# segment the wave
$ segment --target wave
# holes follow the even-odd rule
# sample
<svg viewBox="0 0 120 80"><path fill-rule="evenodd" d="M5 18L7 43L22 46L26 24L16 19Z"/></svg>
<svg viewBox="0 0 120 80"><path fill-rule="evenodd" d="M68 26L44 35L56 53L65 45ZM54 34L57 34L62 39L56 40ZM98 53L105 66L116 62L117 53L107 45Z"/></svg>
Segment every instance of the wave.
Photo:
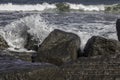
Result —
<svg viewBox="0 0 120 80"><path fill-rule="evenodd" d="M50 9L54 9L58 8L56 7L56 3L52 4L47 3L37 4L25 4L21 5L9 3L7 4L0 4L0 11L42 11ZM87 5L79 4L65 3L68 4L70 7L70 9L75 10L90 11L101 11L105 10L105 5Z"/></svg>
<svg viewBox="0 0 120 80"><path fill-rule="evenodd" d="M2 29L0 29L0 33L5 39L10 47L9 49L14 50L15 48L18 49L24 50L24 45L25 45L27 40L25 39L27 39L27 35L28 33L34 36L34 38L38 40L41 45L42 42L53 29L52 27L54 27L54 25L47 23L48 22L44 20L40 15L40 14L36 15L31 15L17 20L7 25Z"/></svg>
<svg viewBox="0 0 120 80"><path fill-rule="evenodd" d="M73 4L67 3L70 5L70 9L80 10L87 11L104 11L105 9L105 5L89 5L77 4Z"/></svg>
<svg viewBox="0 0 120 80"><path fill-rule="evenodd" d="M42 4L28 5L27 4L25 5L20 5L9 3L7 4L0 4L0 11L42 11L48 9L54 9L57 7L53 4L44 3Z"/></svg>
<svg viewBox="0 0 120 80"><path fill-rule="evenodd" d="M49 19L50 16L43 17L43 14L38 13L40 14L35 14L24 17L14 21L10 23L5 26L2 27L2 29L0 29L0 35L2 35L5 39L10 47L9 49L12 50L19 49L20 51L24 51L24 46L26 43L27 39L27 33L28 33L34 36L35 39L39 41L39 43L38 45L42 43L44 39L48 36L51 31L55 29L59 29L65 31L74 33L81 37L81 49L83 49L87 41L90 37L94 35L99 35L108 38L117 39L116 30L114 26L115 26L114 18L109 17L109 21L107 21L106 18L103 18L107 15L103 16L98 14L82 15L80 13L79 18L82 18L80 19L75 18L73 19L70 18L77 17L79 16L75 14L77 16L71 15L67 16L67 20L77 20L81 22L74 22L70 21L70 24L68 21L68 23L66 22L67 25L64 25L64 23L60 24L55 24L48 21L50 20L46 20L47 18L45 17L48 17ZM86 21L86 19L91 20L96 22L93 22L95 23ZM94 17L96 18L94 21L94 18L89 19L89 17ZM65 19L61 18L59 19L65 21L63 20ZM53 16L55 17L57 18L57 16ZM59 15L58 19L60 17ZM53 17L51 18L54 19ZM55 21L57 20L56 18ZM108 24L103 24L106 23ZM57 15L56 13L55 15ZM117 16L116 17L117 19ZM108 23L109 22L109 25Z"/></svg>
<svg viewBox="0 0 120 80"><path fill-rule="evenodd" d="M7 4L0 4L0 11L37 11L52 10L57 10L57 8L56 3L52 4L47 3L37 4L20 4L22 5L9 3ZM100 4L102 5L90 5L78 4L68 3L64 3L68 5L69 5L71 11L72 10L87 11L115 11L119 5L119 4L105 5Z"/></svg>
<svg viewBox="0 0 120 80"><path fill-rule="evenodd" d="M37 4L20 4L22 5L9 3L7 4L0 4L0 11L38 11L53 10L57 10L57 6L55 5L58 3L51 4L47 3ZM119 6L120 8L120 4L105 5L100 4L102 5L89 5L79 4L67 3L63 3L66 4L70 7L70 10L85 11L105 11L114 12L119 11L120 13Z"/></svg>
<svg viewBox="0 0 120 80"><path fill-rule="evenodd" d="M114 5L109 5L105 7L105 11L108 12L120 13L120 4L112 4Z"/></svg>

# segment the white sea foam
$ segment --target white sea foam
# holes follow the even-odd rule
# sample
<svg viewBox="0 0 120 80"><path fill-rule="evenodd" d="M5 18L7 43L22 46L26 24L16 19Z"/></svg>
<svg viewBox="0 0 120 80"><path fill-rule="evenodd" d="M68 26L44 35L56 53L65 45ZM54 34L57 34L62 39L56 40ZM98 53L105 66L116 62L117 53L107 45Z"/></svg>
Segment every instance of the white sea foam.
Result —
<svg viewBox="0 0 120 80"><path fill-rule="evenodd" d="M103 5L89 5L77 4L73 4L67 3L70 5L70 9L80 10L87 11L104 11L105 10L105 6Z"/></svg>
<svg viewBox="0 0 120 80"><path fill-rule="evenodd" d="M56 5L54 4L45 3L41 4L29 4L21 5L9 3L7 4L0 4L0 11L42 11L48 9L56 9ZM67 3L70 7L70 9L78 10L89 11L102 11L106 8L105 7L104 5L90 5L76 4Z"/></svg>
<svg viewBox="0 0 120 80"><path fill-rule="evenodd" d="M28 4L23 5L19 5L10 3L6 4L0 4L0 11L32 11L36 10L37 11L42 11L46 9L53 9L57 7L53 4L43 3L44 4L39 4L31 5L33 4L26 5Z"/></svg>
<svg viewBox="0 0 120 80"><path fill-rule="evenodd" d="M25 49L23 49L26 42L27 33L29 33L34 36L35 39L39 39L37 40L41 42L38 45L42 43L42 42L48 35L52 30L56 29L60 29L67 32L71 32L77 34L79 37L80 35L81 41L81 45L80 45L82 49L83 49L88 39L92 36L97 35L102 36L108 38L117 39L115 24L115 20L113 23L113 21L109 21L109 24L105 24L103 23L106 23L106 20L99 15L96 15L96 18L97 18L94 23L92 22L83 21L85 20L83 18L87 17L86 15L78 16L82 19L77 19L79 20L83 20L78 23L69 23L66 25L61 24L55 25L53 22L53 24L46 21L46 19L43 19L45 18L40 15L42 14L33 14L35 15L31 15L17 20L12 22L12 23L9 24L4 27L2 28L4 29L0 29L0 33L6 40L10 46L10 48L8 49L14 50L14 48L18 49L22 51L25 51ZM90 16L95 16L95 15L91 15L90 13ZM100 18L100 20L96 20L99 18ZM48 18L50 17L49 15ZM72 20L71 18L70 20ZM75 20L74 18L73 20ZM89 19L89 16L88 17ZM107 22L108 23L108 20Z"/></svg>
<svg viewBox="0 0 120 80"><path fill-rule="evenodd" d="M46 22L40 15L32 15L24 18L22 18L11 23L7 25L2 29L0 30L0 34L4 37L8 44L11 48L8 49L13 50L15 48L23 50L26 50L21 48L24 48L25 42L26 44L27 33L29 33L34 36L35 39L39 39L37 40L41 43L53 29L52 27L54 27L54 25L51 25Z"/></svg>

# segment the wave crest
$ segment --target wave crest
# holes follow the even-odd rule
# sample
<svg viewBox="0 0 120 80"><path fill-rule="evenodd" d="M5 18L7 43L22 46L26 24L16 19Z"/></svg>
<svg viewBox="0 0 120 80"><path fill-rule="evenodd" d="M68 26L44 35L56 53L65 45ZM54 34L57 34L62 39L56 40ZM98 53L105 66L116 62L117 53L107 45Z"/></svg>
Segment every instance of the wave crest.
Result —
<svg viewBox="0 0 120 80"><path fill-rule="evenodd" d="M56 7L57 9L56 4L43 3L44 4L29 4L21 5L9 3L7 4L0 4L0 11L43 11L47 9L47 10L50 9L56 9ZM64 4L68 4L70 7L70 9L75 10L92 11L101 11L105 10L105 6L103 5L88 5L78 4L66 3Z"/></svg>
<svg viewBox="0 0 120 80"><path fill-rule="evenodd" d="M80 10L87 11L104 11L105 7L104 9L104 5L89 5L77 4L73 4L67 3L70 5L70 9Z"/></svg>
<svg viewBox="0 0 120 80"><path fill-rule="evenodd" d="M18 5L10 3L6 4L0 4L0 10L3 11L34 11L34 10L38 11L42 11L46 9L53 9L57 7L53 4L43 3L44 4L39 4L31 5L33 4L29 5L31 4L27 5L28 4L24 5Z"/></svg>

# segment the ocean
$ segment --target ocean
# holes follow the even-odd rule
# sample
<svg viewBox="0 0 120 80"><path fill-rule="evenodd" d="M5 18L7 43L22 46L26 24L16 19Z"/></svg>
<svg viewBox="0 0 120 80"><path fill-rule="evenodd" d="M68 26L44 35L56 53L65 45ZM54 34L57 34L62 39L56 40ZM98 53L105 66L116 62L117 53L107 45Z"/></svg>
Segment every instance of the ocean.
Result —
<svg viewBox="0 0 120 80"><path fill-rule="evenodd" d="M44 39L48 36L49 33L55 29L58 29L69 32L72 32L80 36L81 40L81 49L83 49L88 39L93 36L101 36L106 38L115 39L117 40L116 29L115 24L117 19L120 18L120 14L116 13L110 13L104 12L106 6L110 5L119 4L120 2L120 0L18 0L1 0L0 3L0 33L5 39L10 47L9 46L9 50L20 51L27 51L24 47L26 40L27 33L29 33L34 36L35 39L39 40L39 44L37 45L40 45ZM62 2L66 2L70 7L71 11L69 12L60 12L56 11L56 3L60 3Z"/></svg>
<svg viewBox="0 0 120 80"><path fill-rule="evenodd" d="M79 3L84 4L90 4L88 5L93 4L111 4L120 3L120 0L1 0L0 3L4 4L8 3L19 4L40 4L45 2L50 3L64 2L72 3L81 4Z"/></svg>

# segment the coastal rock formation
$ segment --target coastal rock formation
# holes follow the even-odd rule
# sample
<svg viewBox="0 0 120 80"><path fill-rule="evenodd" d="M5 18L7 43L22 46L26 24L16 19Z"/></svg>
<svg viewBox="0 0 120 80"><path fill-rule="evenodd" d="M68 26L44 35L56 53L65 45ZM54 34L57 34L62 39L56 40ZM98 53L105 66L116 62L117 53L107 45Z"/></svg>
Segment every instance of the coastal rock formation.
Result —
<svg viewBox="0 0 120 80"><path fill-rule="evenodd" d="M28 33L27 36L27 41L25 42L27 42L25 46L25 48L29 50L33 50L37 51L38 49L38 41L35 39L34 38L31 34Z"/></svg>
<svg viewBox="0 0 120 80"><path fill-rule="evenodd" d="M85 55L90 56L100 56L98 55L102 56L106 56L107 58L107 56L116 57L119 53L120 55L120 42L116 41L117 40L106 39L102 37L97 36L93 36L93 37L89 39L86 45L84 50L85 54Z"/></svg>
<svg viewBox="0 0 120 80"><path fill-rule="evenodd" d="M0 49L5 49L9 47L7 43L4 38L0 35Z"/></svg>
<svg viewBox="0 0 120 80"><path fill-rule="evenodd" d="M71 62L67 64L61 66L61 69L63 70L61 70L65 80L120 80L120 58L115 58L99 57L80 57L78 60Z"/></svg>
<svg viewBox="0 0 120 80"><path fill-rule="evenodd" d="M11 58L9 57L10 58L5 57L1 56L3 57L0 57L0 80L64 80L62 79L62 75L58 74L60 73L56 73L59 72L59 68L53 65L44 63L32 63L26 62L16 59ZM60 75L61 77L59 77Z"/></svg>
<svg viewBox="0 0 120 80"><path fill-rule="evenodd" d="M14 57L16 59L22 59L20 60L26 61L33 62L33 58L36 54L36 52L17 52L6 50L0 50L0 56L7 56Z"/></svg>
<svg viewBox="0 0 120 80"><path fill-rule="evenodd" d="M120 19L117 19L116 24L116 29L119 42L120 40Z"/></svg>
<svg viewBox="0 0 120 80"><path fill-rule="evenodd" d="M80 49L80 38L75 34L66 32L59 30L55 29L57 30L55 30L49 34L49 35L43 42L40 46L38 52L37 56L35 57L35 61L41 62L45 62L52 63L58 65L60 65L66 62L68 62L72 60L76 60L78 56L78 52L81 52L79 51Z"/></svg>

